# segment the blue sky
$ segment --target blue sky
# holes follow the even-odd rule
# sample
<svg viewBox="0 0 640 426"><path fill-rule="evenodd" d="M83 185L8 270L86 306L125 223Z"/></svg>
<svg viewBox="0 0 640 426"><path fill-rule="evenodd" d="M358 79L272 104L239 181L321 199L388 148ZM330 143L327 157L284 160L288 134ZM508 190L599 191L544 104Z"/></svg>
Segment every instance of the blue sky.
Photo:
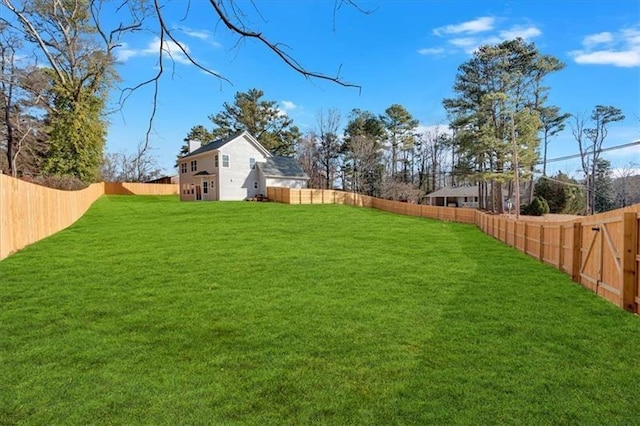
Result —
<svg viewBox="0 0 640 426"><path fill-rule="evenodd" d="M640 1L618 1L359 1L358 6L373 13L365 14L345 5L334 13L334 1L255 1L259 14L249 1L236 2L246 14L246 22L273 41L286 44L292 56L308 69L334 75L339 71L342 80L362 86L361 91L318 80L308 80L291 70L271 52L253 41L240 41L218 22L208 1L192 0L187 10L187 1L172 1L165 7L165 20L191 55L201 63L230 80L231 84L209 76L187 62L175 46L168 46L174 58L160 82L158 109L151 139L152 153L168 173L172 173L175 157L188 130L198 123L211 128L208 116L221 110L223 102L231 102L236 92L256 88L265 91L265 99L277 101L303 132L314 129L319 109L337 108L341 113L345 125L350 109L358 108L380 113L393 103L403 104L426 127L447 123L442 100L453 95L452 89L458 66L470 58L474 49L483 44L493 44L518 36L534 42L542 53L555 56L566 64L566 68L548 78L549 102L570 113L588 113L597 104L612 105L622 109L627 118L611 127L605 147L640 140ZM145 135L152 104L152 91L147 88L133 93L121 110L110 116L107 150L111 152L132 152ZM152 32L142 32L128 38L118 50L121 80L119 87L135 85L156 73L158 39ZM568 129L551 143L549 157L577 153L576 144ZM630 162L640 163L640 147L607 155L615 167L622 167ZM577 169L576 163L564 162L554 166L566 171Z"/></svg>

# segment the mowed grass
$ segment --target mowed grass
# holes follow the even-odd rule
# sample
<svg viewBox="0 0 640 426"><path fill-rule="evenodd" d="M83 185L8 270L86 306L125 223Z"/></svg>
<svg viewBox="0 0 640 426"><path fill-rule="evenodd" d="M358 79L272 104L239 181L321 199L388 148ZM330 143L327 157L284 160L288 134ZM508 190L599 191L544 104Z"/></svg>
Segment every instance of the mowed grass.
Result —
<svg viewBox="0 0 640 426"><path fill-rule="evenodd" d="M345 206L292 206L269 203L179 203L174 197L102 197L77 224L0 262L0 424L410 424L638 424L640 413L640 320L572 283L568 277L482 234L473 226L440 222Z"/></svg>

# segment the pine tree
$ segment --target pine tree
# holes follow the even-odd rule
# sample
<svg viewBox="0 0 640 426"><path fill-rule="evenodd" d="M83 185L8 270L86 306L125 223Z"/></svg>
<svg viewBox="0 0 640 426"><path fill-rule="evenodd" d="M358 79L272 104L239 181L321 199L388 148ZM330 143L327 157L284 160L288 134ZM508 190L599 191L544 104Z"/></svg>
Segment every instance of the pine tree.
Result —
<svg viewBox="0 0 640 426"><path fill-rule="evenodd" d="M491 46L483 46L476 51L473 58L460 66L454 85L456 97L444 100L444 106L452 117L451 126L456 132L456 152L463 163L473 165L475 174L482 182L491 182L492 193L488 194L488 185L481 185L481 207L503 212L502 187L504 183L512 180L515 175L514 153L518 153L518 169L530 173L537 158L537 149L539 145L540 111L546 99L547 88L542 85L543 80L548 74L562 69L563 64L553 57L540 54L533 43L526 43L520 38ZM512 136L514 132L516 136L516 142Z"/></svg>
<svg viewBox="0 0 640 426"><path fill-rule="evenodd" d="M293 155L296 143L301 135L299 129L293 125L293 120L277 107L277 101L262 100L264 93L257 89L251 89L246 92L236 92L233 103L224 102L222 111L208 117L215 126L212 132L215 138L226 137L236 132L245 130L252 134L267 149L277 155Z"/></svg>

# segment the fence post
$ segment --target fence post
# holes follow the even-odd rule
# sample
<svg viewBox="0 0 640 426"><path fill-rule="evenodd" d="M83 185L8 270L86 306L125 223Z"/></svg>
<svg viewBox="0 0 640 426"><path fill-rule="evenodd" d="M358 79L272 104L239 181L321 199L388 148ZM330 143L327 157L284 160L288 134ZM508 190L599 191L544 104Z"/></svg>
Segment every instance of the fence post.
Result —
<svg viewBox="0 0 640 426"><path fill-rule="evenodd" d="M539 226L539 260L543 262L544 262L544 225L542 224L540 225Z"/></svg>
<svg viewBox="0 0 640 426"><path fill-rule="evenodd" d="M573 245L572 281L579 283L581 282L580 269L581 269L582 257L581 247L582 243L582 224L579 222L574 223L573 242L572 247Z"/></svg>
<svg viewBox="0 0 640 426"><path fill-rule="evenodd" d="M559 240L558 247L559 245L558 262L558 269L564 272L564 268L563 264L564 258L564 227L560 223L559 228Z"/></svg>
<svg viewBox="0 0 640 426"><path fill-rule="evenodd" d="M637 291L637 281L636 274L637 260L636 260L638 248L637 239L637 213L633 212L625 212L623 215L623 234L622 257L622 287L621 308L636 313L637 305L635 300Z"/></svg>
<svg viewBox="0 0 640 426"><path fill-rule="evenodd" d="M528 232L527 234L528 229L528 225L526 221L524 222L523 223L524 227L523 234L523 252L526 254L528 254L527 250L528 242Z"/></svg>

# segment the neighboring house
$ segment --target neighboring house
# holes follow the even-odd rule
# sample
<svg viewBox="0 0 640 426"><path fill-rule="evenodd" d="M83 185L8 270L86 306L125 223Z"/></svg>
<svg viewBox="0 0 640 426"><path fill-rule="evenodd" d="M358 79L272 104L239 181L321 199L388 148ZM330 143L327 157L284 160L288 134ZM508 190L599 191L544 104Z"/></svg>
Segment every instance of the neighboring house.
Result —
<svg viewBox="0 0 640 426"><path fill-rule="evenodd" d="M427 204L433 206L465 207L474 208L478 208L478 195L479 193L478 186L462 186L460 187L445 187L426 195Z"/></svg>
<svg viewBox="0 0 640 426"><path fill-rule="evenodd" d="M198 141L189 141L189 153L178 160L180 183L180 201L207 200L242 200L254 198L260 195L266 195L268 186L296 188L305 188L308 178L294 158L274 156L257 141L250 133L243 131L201 146Z"/></svg>
<svg viewBox="0 0 640 426"><path fill-rule="evenodd" d="M437 206L460 207L471 208L478 208L479 204L479 189L477 185L475 186L445 187L426 195L425 197L428 205ZM505 188L503 191L503 201L506 207L506 203L509 198L508 190Z"/></svg>

